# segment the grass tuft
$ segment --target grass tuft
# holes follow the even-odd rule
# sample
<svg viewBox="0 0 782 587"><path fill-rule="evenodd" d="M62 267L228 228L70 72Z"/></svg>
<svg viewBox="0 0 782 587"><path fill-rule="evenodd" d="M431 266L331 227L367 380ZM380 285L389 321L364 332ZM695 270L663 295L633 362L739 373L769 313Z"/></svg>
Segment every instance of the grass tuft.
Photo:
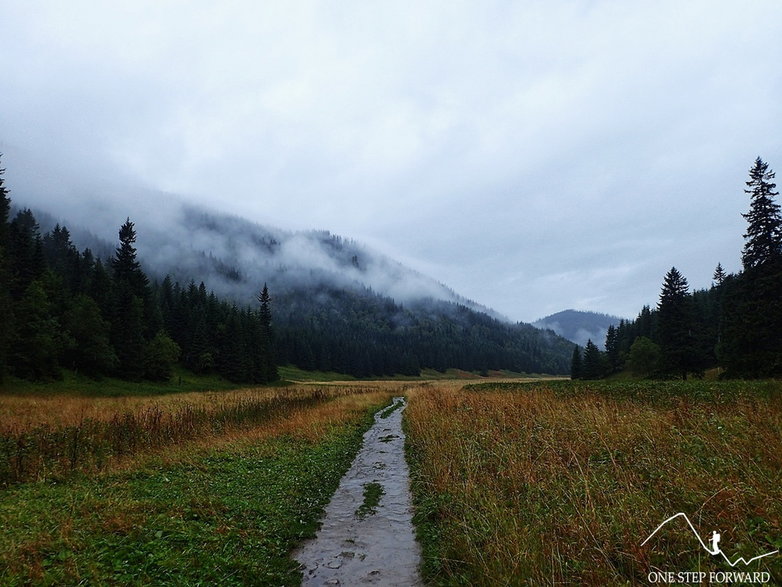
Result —
<svg viewBox="0 0 782 587"><path fill-rule="evenodd" d="M376 509L384 492L384 490L381 484L376 482L372 482L363 485L363 504L356 510L355 514L358 518L363 519L370 515L374 515L376 513Z"/></svg>

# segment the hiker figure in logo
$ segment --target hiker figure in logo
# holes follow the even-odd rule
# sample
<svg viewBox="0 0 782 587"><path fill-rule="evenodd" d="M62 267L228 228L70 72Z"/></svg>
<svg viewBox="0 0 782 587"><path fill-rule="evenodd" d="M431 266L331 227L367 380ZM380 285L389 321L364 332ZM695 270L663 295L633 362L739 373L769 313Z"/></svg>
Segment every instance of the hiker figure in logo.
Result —
<svg viewBox="0 0 782 587"><path fill-rule="evenodd" d="M711 540L712 544L711 554L716 555L720 553L720 549L719 544L721 536L717 531L713 531Z"/></svg>

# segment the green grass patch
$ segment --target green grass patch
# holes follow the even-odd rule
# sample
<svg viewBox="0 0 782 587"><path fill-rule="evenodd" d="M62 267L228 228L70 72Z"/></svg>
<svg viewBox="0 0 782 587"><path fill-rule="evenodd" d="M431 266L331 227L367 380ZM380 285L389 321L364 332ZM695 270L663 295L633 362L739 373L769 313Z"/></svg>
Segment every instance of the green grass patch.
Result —
<svg viewBox="0 0 782 587"><path fill-rule="evenodd" d="M306 371L291 365L278 367L278 373L283 381L300 382L357 381L355 380L378 381L410 381L433 380L451 380L455 379L476 380L485 379L489 377L514 378L542 378L551 376L536 374L528 374L504 370L500 371L493 371L483 374L477 371L471 372L450 368L444 371L438 371L434 369L422 369L419 376L405 375L400 375L359 378L338 372Z"/></svg>
<svg viewBox="0 0 782 587"><path fill-rule="evenodd" d="M484 392L505 392L512 393L544 389L565 397L574 397L590 393L596 393L617 399L632 400L651 403L674 403L683 398L692 400L719 404L732 403L743 400L766 399L782 394L782 381L769 380L761 381L733 380L718 381L714 380L607 380L585 381L558 380L541 382L492 382L469 384L464 387L465 391Z"/></svg>
<svg viewBox="0 0 782 587"><path fill-rule="evenodd" d="M380 413L379 417L382 419L387 419L392 413L401 408L404 404L404 402L400 401L394 403L390 406L386 408Z"/></svg>
<svg viewBox="0 0 782 587"><path fill-rule="evenodd" d="M107 377L98 380L64 369L62 380L43 382L32 382L12 377L6 378L0 386L0 393L11 395L42 395L65 394L94 397L148 396L190 392L230 390L248 386L230 382L216 375L198 375L177 366L172 379L164 382L153 382L149 381L133 382Z"/></svg>
<svg viewBox="0 0 782 587"><path fill-rule="evenodd" d="M281 379L286 381L295 382L317 382L340 381L353 381L357 379L350 375L334 372L312 371L306 371L292 365L278 366L278 372Z"/></svg>
<svg viewBox="0 0 782 587"><path fill-rule="evenodd" d="M376 509L384 492L384 490L381 484L376 482L373 482L363 485L363 504L356 510L355 515L360 518L363 519L370 515L374 515L376 513Z"/></svg>
<svg viewBox="0 0 782 587"><path fill-rule="evenodd" d="M372 424L371 412L352 424L334 428L317 442L287 436L253 443L242 441L189 456L185 462L167 464L158 458L132 471L71 479L68 483L34 483L15 487L0 494L0 585L44 584L204 584L241 585L252 584L299 585L300 573L288 554L302 539L313 536L320 515L361 445L363 432Z"/></svg>

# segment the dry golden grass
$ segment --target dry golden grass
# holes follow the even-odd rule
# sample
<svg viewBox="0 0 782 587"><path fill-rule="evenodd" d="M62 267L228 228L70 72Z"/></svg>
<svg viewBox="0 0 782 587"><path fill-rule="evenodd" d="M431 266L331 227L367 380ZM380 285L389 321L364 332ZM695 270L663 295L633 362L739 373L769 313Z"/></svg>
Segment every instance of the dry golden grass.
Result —
<svg viewBox="0 0 782 587"><path fill-rule="evenodd" d="M360 445L361 436L371 420L369 412L387 403L395 389L377 390L359 386L323 388L309 385L298 391L306 402L275 401L273 410L261 412L261 419L240 420L216 430L206 427L192 438L165 445L151 446L111 460L98 475L73 475L59 482L18 484L0 494L0 584L257 584L294 584L300 576L288 553L305 536L311 536L320 515ZM245 398L234 405L243 408L254 403ZM135 404L141 411L152 409L148 404ZM178 402L177 410L193 409ZM215 416L225 414L215 405Z"/></svg>
<svg viewBox="0 0 782 587"><path fill-rule="evenodd" d="M466 391L451 383L413 392L406 412L420 537L424 544L425 572L433 582L493 585L524 584L644 584L649 570L723 570L681 525L666 530L643 548L639 545L666 517L685 511L704 537L710 536L712 528L721 530L723 548L733 559L740 554L748 558L779 547L782 542L782 400L779 393L768 396L741 395L730 401L695 400L685 395L660 402L620 396L583 386L575 392L557 393L547 383L498 391ZM782 556L753 564L752 570L770 570L776 581L782 580Z"/></svg>
<svg viewBox="0 0 782 587"><path fill-rule="evenodd" d="M284 387L250 387L237 390L175 393L165 395L106 397L86 397L75 394L29 395L0 395L0 430L7 429L23 430L41 425L62 426L76 425L86 419L108 421L118 414L140 412L153 407L170 412L186 407L232 406L242 402L301 397L311 394L313 389L322 389L331 396L383 388L382 384L347 382L345 384L299 385Z"/></svg>
<svg viewBox="0 0 782 587"><path fill-rule="evenodd" d="M300 385L283 388L254 388L222 392L203 392L147 397L98 398L56 395L41 397L3 397L0 401L3 416L0 420L0 485L63 475L76 470L96 470L140 454L184 443L214 442L216 438L229 439L237 435L252 435L253 430L263 430L272 435L280 426L297 427L305 434L318 434L320 429L308 420L316 415L319 425L333 425L344 421L345 413L355 413L355 406L366 406L380 396L389 397L390 392L364 385ZM360 395L369 396L366 400L356 399Z"/></svg>

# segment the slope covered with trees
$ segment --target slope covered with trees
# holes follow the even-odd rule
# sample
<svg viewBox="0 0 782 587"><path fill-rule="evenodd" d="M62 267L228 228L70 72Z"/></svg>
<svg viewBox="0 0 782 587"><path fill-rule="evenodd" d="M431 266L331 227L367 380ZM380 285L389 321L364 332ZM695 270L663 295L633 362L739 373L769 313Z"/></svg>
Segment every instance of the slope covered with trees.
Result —
<svg viewBox="0 0 782 587"><path fill-rule="evenodd" d="M109 259L96 258L89 248L78 251L67 228L56 224L43 234L31 210L21 210L9 220L10 200L4 190L0 269L8 274L0 291L0 309L5 317L0 342L0 361L4 372L30 379L54 378L64 367L94 376L111 375L133 380L167 378L176 362L197 373L217 373L236 382L264 382L277 378L276 364L292 364L302 368L341 372L360 377L400 374L419 375L421 368L454 368L482 372L505 369L522 372L567 373L571 346L565 339L524 324L511 324L476 310L477 305L464 303L452 292L445 292L453 301L415 296L401 302L377 293L354 276L371 271L377 283L384 267L392 269L391 277L404 281L409 273L388 260L368 258L356 244L319 232L319 255L324 247L334 254L323 269L273 266L273 260L291 259L291 255L270 257L260 266L269 268L269 289L260 280L255 289L257 299L245 298L247 271L227 260L243 251L277 250L288 241L249 234L246 223L231 221L242 241L228 241L228 256L216 257L192 251L195 261L167 268L146 266L134 224L128 219L119 230L119 242ZM207 289L197 268L204 263L219 273L223 284L236 282L237 288L224 288L221 297ZM198 216L197 221L207 226L211 240L221 245L225 220ZM417 288L438 288L411 274ZM336 280L332 273L344 269L345 274Z"/></svg>
<svg viewBox="0 0 782 587"><path fill-rule="evenodd" d="M129 219L119 228L119 244L113 256L105 262L94 258L90 250L78 251L71 241L68 229L59 225L42 236L32 211L24 209L9 220L10 194L0 183L0 314L0 378L7 373L34 380L59 378L64 367L95 377L110 375L129 380L165 380L171 377L173 366L179 361L195 371L214 371L235 382L267 382L277 378L273 349L268 292L264 289L259 309L238 308L191 284L185 287L166 279L160 284L151 284L137 257L135 226Z"/></svg>
<svg viewBox="0 0 782 587"><path fill-rule="evenodd" d="M727 274L719 262L714 272L712 286L708 289L691 291L685 277L674 267L665 275L657 308L644 307L634 321L621 321L617 328L610 328L606 340L606 351L601 358L602 368L596 373L585 373L583 359L578 348L572 360L571 373L575 378L598 378L625 369L637 376L685 377L689 375L702 376L706 369L720 367L723 377L738 378L779 377L782 373L782 218L773 181L775 174L761 158L757 158L750 170L745 192L749 197L749 211L743 215L748 224L742 256L743 270L736 274Z"/></svg>

